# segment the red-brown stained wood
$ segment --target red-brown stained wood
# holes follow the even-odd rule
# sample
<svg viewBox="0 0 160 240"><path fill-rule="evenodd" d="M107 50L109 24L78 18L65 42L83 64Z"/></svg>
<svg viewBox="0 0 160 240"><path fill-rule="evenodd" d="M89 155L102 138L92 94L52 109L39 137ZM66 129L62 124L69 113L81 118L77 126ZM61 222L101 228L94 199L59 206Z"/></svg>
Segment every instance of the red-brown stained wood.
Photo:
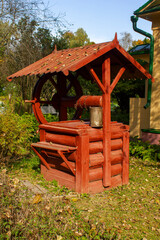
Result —
<svg viewBox="0 0 160 240"><path fill-rule="evenodd" d="M49 142L57 143L59 144L71 146L76 146L76 138L74 136L70 136L66 134L66 135L61 134L57 134L50 132L46 132L46 141Z"/></svg>
<svg viewBox="0 0 160 240"><path fill-rule="evenodd" d="M82 129L76 129L67 127L63 127L56 125L42 124L38 127L41 129L48 130L46 131L51 131L64 134L77 135L81 134L85 131Z"/></svg>
<svg viewBox="0 0 160 240"><path fill-rule="evenodd" d="M50 167L55 168L57 169L66 171L71 173L71 171L67 164L62 160L63 159L59 157L61 156L57 157L48 157L47 159L47 163L48 163ZM69 162L70 164L73 168L75 171L76 166L75 162Z"/></svg>
<svg viewBox="0 0 160 240"><path fill-rule="evenodd" d="M123 168L122 175L122 183L124 184L128 184L129 180L129 132L124 132L123 137L123 160L122 164Z"/></svg>
<svg viewBox="0 0 160 240"><path fill-rule="evenodd" d="M35 147L31 145L31 146L33 150L37 155L40 159L42 163L46 166L47 169L50 169L50 167L46 160L46 156L43 152L40 154Z"/></svg>
<svg viewBox="0 0 160 240"><path fill-rule="evenodd" d="M101 167L93 169L91 169L89 171L89 179L90 183L92 181L102 180L103 172L103 168ZM115 164L117 165L112 165L111 168L111 175L112 177L118 175L122 173L122 165L120 164Z"/></svg>
<svg viewBox="0 0 160 240"><path fill-rule="evenodd" d="M123 159L123 151L121 150L114 150L116 151L111 151L111 164L113 165L114 164L121 163Z"/></svg>
<svg viewBox="0 0 160 240"><path fill-rule="evenodd" d="M91 96L85 95L87 96L83 96L78 99L76 103L76 107L84 108L92 106L101 106L102 108L102 96Z"/></svg>
<svg viewBox="0 0 160 240"><path fill-rule="evenodd" d="M40 141L46 141L46 134L45 130L41 129L40 130Z"/></svg>
<svg viewBox="0 0 160 240"><path fill-rule="evenodd" d="M58 151L59 150L64 152L68 152L73 151L77 149L77 147L74 147L65 145L57 144L50 142L39 142L35 143L32 143L32 147L38 147L36 148L46 149L54 151Z"/></svg>
<svg viewBox="0 0 160 240"><path fill-rule="evenodd" d="M110 58L106 59L105 59L102 65L102 80L105 91L104 93L103 91L103 153L104 157L103 172L103 183L104 187L111 186L111 128L110 124L111 120L110 98L110 80L111 82L110 75Z"/></svg>
<svg viewBox="0 0 160 240"><path fill-rule="evenodd" d="M56 169L52 169L48 170L45 166L41 164L41 172L46 180L48 181L52 181L54 180L58 181L58 182L61 186L65 186L69 188L70 189L76 190L75 189L75 177L71 175L68 173L66 173L62 171L60 171Z"/></svg>
<svg viewBox="0 0 160 240"><path fill-rule="evenodd" d="M89 167L94 167L98 165L102 165L104 161L104 157L102 153L99 153L95 154L90 154L89 157Z"/></svg>
<svg viewBox="0 0 160 240"><path fill-rule="evenodd" d="M88 134L84 134L80 136L78 136L76 137L77 145L77 151L76 168L76 191L82 193L86 193L88 192L89 176L89 138Z"/></svg>
<svg viewBox="0 0 160 240"><path fill-rule="evenodd" d="M103 145L102 141L97 141L99 142L90 142L89 145L89 150L90 154L101 152L103 151ZM122 139L117 139L113 140L110 140L111 150L117 150L122 148Z"/></svg>
<svg viewBox="0 0 160 240"><path fill-rule="evenodd" d="M122 185L122 180L121 175L118 175L111 178L111 186L109 187L104 187L102 181L103 180L94 181L89 183L89 192L93 194L93 193L97 193L105 191L110 189L111 188L116 187Z"/></svg>

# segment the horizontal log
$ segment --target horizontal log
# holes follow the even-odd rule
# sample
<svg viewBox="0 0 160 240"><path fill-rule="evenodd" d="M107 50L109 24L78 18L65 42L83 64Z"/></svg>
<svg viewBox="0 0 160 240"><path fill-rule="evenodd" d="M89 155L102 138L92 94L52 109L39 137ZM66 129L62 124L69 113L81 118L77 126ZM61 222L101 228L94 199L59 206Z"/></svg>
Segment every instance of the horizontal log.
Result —
<svg viewBox="0 0 160 240"><path fill-rule="evenodd" d="M76 107L85 108L85 107L94 106L101 106L102 108L102 96L90 96L86 95L88 96L83 96L78 99L76 103Z"/></svg>
<svg viewBox="0 0 160 240"><path fill-rule="evenodd" d="M46 132L46 140L47 142L51 142L55 143L62 144L70 146L76 146L76 138L73 136L65 135L61 134L57 134L49 132Z"/></svg>
<svg viewBox="0 0 160 240"><path fill-rule="evenodd" d="M91 181L89 182L98 180L102 179L103 173L103 169L101 166L100 168L90 169L89 172L89 181ZM112 177L118 175L122 173L122 165L120 164L115 164L117 165L112 165L111 168L111 175Z"/></svg>
<svg viewBox="0 0 160 240"><path fill-rule="evenodd" d="M93 143L92 143L90 151L90 156L89 154L90 162L89 160L90 167L94 167L94 166L103 164L104 158L102 152L97 152L98 151L99 151L97 147L95 150ZM111 151L111 162L113 164L111 165L116 164L121 162L123 158L123 154L122 150L113 150L115 151ZM74 152L70 154L71 153L66 153L66 156L69 161L71 161L75 162L76 160L76 151L74 151ZM44 152L46 152L48 156L59 157L59 154L52 151L47 150ZM101 149L103 148L99 148L101 151L103 150ZM101 147L102 142L100 145L100 147Z"/></svg>
<svg viewBox="0 0 160 240"><path fill-rule="evenodd" d="M111 163L112 165L116 164L121 163L123 158L123 154L122 150L114 150L116 151L111 151Z"/></svg>
<svg viewBox="0 0 160 240"><path fill-rule="evenodd" d="M115 140L111 140L111 150L115 150L122 149L122 139L113 139Z"/></svg>
<svg viewBox="0 0 160 240"><path fill-rule="evenodd" d="M110 187L104 188L102 181L103 180L94 181L90 182L89 185L89 193L97 193L108 190L114 187L116 187L122 185L122 180L121 175L118 175L111 178L111 185Z"/></svg>
<svg viewBox="0 0 160 240"><path fill-rule="evenodd" d="M102 153L99 153L95 154L90 154L89 157L89 167L93 167L98 165L102 165L104 161L104 157Z"/></svg>
<svg viewBox="0 0 160 240"><path fill-rule="evenodd" d="M87 131L89 135L89 140L90 142L101 141L103 140L103 133L102 129L89 128L88 130L87 128ZM123 131L119 130L119 128L116 128L112 130L111 133L111 139L118 139L123 137Z"/></svg>
<svg viewBox="0 0 160 240"><path fill-rule="evenodd" d="M93 142L89 143L89 153L92 154L102 152L103 146L103 145L102 141L97 141L99 142Z"/></svg>
<svg viewBox="0 0 160 240"><path fill-rule="evenodd" d="M103 148L103 142L101 141L97 141L99 142L90 142L89 145L89 153L91 154L95 153L102 152ZM111 150L117 150L122 148L122 139L115 139L113 140L112 138L111 143Z"/></svg>

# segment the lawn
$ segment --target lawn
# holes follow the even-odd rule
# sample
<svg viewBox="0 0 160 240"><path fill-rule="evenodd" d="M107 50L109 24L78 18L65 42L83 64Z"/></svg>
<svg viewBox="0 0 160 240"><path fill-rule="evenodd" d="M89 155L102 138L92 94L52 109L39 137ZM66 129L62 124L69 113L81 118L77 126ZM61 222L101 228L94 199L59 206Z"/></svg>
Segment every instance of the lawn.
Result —
<svg viewBox="0 0 160 240"><path fill-rule="evenodd" d="M23 159L8 163L1 162L0 169L0 239L36 239L43 240L55 239L59 240L74 239L131 239L155 240L160 239L160 186L159 182L160 178L160 162L137 159L132 157L130 159L130 181L129 185L118 187L99 194L92 195L86 194L78 194L58 185L56 181L50 182L45 181L40 173L39 166L39 160L35 157L28 159ZM42 191L39 195L24 184L25 181L35 185L37 184Z"/></svg>

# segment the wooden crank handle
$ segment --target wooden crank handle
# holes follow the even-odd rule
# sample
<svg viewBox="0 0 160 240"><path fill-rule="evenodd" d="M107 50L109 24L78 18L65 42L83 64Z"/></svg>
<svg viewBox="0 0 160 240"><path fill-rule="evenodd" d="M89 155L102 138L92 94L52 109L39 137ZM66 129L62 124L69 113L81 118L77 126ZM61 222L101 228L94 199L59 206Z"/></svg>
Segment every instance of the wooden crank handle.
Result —
<svg viewBox="0 0 160 240"><path fill-rule="evenodd" d="M25 100L25 103L30 103L35 104L36 102L36 100Z"/></svg>

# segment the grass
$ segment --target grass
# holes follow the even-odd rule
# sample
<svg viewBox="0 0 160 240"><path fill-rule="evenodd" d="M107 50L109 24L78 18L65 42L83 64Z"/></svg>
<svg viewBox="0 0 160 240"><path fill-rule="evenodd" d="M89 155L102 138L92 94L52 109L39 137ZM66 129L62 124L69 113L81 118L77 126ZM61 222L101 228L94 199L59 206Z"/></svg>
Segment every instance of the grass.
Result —
<svg viewBox="0 0 160 240"><path fill-rule="evenodd" d="M59 240L68 239L127 239L158 240L160 235L160 218L159 214L160 204L160 186L159 182L160 178L159 172L160 162L152 161L130 158L130 185L118 187L102 193L93 195L85 194L77 194L63 187L58 186L57 181L49 182L45 181L40 173L39 166L39 161L36 156L30 159L23 159L7 163L1 162L0 169L0 239L48 239L55 239ZM32 183L37 184L48 190L48 194L38 196L34 196L30 190L22 184L22 180L28 180ZM35 197L39 198L36 202ZM60 198L54 196L62 196Z"/></svg>

